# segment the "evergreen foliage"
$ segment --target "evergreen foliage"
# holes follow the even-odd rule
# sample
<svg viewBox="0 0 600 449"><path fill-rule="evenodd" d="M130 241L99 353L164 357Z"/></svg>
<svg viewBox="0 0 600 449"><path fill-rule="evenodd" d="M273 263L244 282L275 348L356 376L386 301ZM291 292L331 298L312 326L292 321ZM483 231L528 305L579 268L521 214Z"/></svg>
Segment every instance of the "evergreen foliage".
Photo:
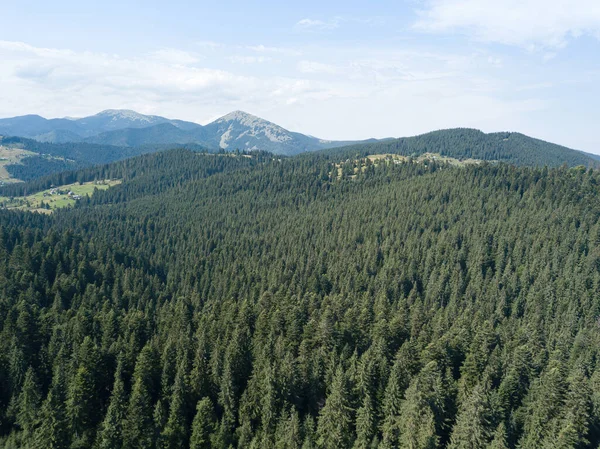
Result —
<svg viewBox="0 0 600 449"><path fill-rule="evenodd" d="M0 448L220 448L457 448L597 448L600 436L600 173L586 168L527 168L498 164L452 167L437 163L378 164L338 176L337 161L320 156L280 159L264 153L205 155L177 149L55 177L61 179L123 178L123 183L51 215L0 210ZM41 183L13 188L39 188Z"/></svg>

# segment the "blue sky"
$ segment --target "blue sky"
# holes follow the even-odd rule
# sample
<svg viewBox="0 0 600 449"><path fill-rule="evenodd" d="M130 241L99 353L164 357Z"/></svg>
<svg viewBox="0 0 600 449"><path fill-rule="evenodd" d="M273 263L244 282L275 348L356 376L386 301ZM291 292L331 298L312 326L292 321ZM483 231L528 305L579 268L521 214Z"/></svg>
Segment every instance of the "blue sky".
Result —
<svg viewBox="0 0 600 449"><path fill-rule="evenodd" d="M599 112L600 94L600 4L599 0L420 0L367 2L350 1L256 2L112 1L97 2L4 0L1 8L0 47L0 117L37 113L47 117L84 116L109 108L124 108L204 123L239 108L291 129L331 140L412 135L435 129L462 126L490 131L517 131L580 149L600 154Z"/></svg>

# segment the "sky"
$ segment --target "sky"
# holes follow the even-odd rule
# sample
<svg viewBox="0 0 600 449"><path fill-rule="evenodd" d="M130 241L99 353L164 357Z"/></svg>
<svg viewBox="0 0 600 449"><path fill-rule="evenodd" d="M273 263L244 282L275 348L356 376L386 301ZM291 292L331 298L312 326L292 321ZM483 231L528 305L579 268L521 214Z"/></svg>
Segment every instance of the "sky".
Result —
<svg viewBox="0 0 600 449"><path fill-rule="evenodd" d="M292 130L327 139L358 139L408 136L442 128L473 127L487 132L515 131L600 155L600 0L470 0L296 1L145 1L3 0L0 6L0 118L34 113L48 118L89 116L105 109L131 109L144 113L205 123L234 110L243 110Z"/></svg>

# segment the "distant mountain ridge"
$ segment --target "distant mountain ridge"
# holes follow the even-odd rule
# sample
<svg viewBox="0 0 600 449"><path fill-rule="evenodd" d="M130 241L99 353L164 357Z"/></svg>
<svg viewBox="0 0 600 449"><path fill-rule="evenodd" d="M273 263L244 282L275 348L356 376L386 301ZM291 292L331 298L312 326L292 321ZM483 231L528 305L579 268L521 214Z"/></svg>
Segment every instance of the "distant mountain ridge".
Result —
<svg viewBox="0 0 600 449"><path fill-rule="evenodd" d="M220 118L205 126L196 123L170 119L152 115L145 115L129 110L113 110L103 111L90 117L78 118L46 119L37 115L30 115L4 119L0 119L0 135L25 137L43 142L54 143L81 142L104 145L121 146L136 146L153 144L182 144L195 143L212 149L241 150L263 150L278 154L290 155L351 144L357 141L329 141L287 130L273 123L242 111L235 111Z"/></svg>
<svg viewBox="0 0 600 449"><path fill-rule="evenodd" d="M479 130L468 128L456 128L434 131L420 135L346 146L333 149L324 153L328 158L341 159L372 154L397 154L407 156L416 156L428 153L434 153L463 160L472 159L507 163L522 166L559 166L563 164L570 166L583 165L596 168L600 167L600 156L572 149L514 132L505 132L485 133Z"/></svg>
<svg viewBox="0 0 600 449"><path fill-rule="evenodd" d="M418 136L377 140L373 139L362 141L330 141L288 130L274 123L242 111L234 111L206 125L152 115L145 115L129 110L110 109L89 117L79 118L46 119L36 114L0 120L0 135L24 137L47 145L37 145L33 141L20 144L34 153L62 156L80 163L92 163L98 159L98 154L86 154L101 147L102 161L106 162L138 154L176 146L200 147L208 151L247 151L258 150L289 156L326 149L329 157L360 154L394 153L409 156L430 152L461 159L469 158L510 163L517 165L557 166L563 164L599 167L600 156L578 151L513 132L485 133L475 129L461 128L435 131Z"/></svg>
<svg viewBox="0 0 600 449"><path fill-rule="evenodd" d="M47 119L38 115L28 115L10 118L0 119L0 134L8 136L17 136L31 138L42 141L53 142L66 142L81 141L86 138L102 133L127 128L144 128L164 123L169 123L182 129L189 129L200 125L179 120L172 120L157 116L145 115L129 110L117 110L113 109L103 111L95 115L81 118L61 118Z"/></svg>

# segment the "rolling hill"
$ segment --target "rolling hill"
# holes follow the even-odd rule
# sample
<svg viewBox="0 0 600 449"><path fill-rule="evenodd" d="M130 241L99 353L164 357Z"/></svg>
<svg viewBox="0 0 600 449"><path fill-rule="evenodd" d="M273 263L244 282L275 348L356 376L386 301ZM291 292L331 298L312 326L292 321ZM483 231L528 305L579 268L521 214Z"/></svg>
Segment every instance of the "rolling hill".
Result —
<svg viewBox="0 0 600 449"><path fill-rule="evenodd" d="M143 144L136 146L121 146L98 144L82 142L49 143L21 137L0 137L0 149L9 154L13 153L18 154L25 152L26 154L20 157L18 161L6 160L3 167L13 180L19 180L26 181L54 173L86 167L93 165L108 163L147 153L151 153L171 149L175 146L195 151L207 152L209 150L197 144ZM163 126L172 126L168 123Z"/></svg>
<svg viewBox="0 0 600 449"><path fill-rule="evenodd" d="M352 448L532 448L593 449L600 445L600 172L577 169L516 167L506 164L441 165L407 157L400 163L374 163L350 176L336 176L336 161L315 153L287 158L261 152L206 154L175 150L145 155L29 183L17 183L0 190L0 295L0 448ZM52 186L81 191L81 199L73 200L45 191ZM324 444L332 434L340 444Z"/></svg>
<svg viewBox="0 0 600 449"><path fill-rule="evenodd" d="M590 167L596 167L600 165L599 156L579 151L514 132L499 132L487 134L475 129L462 128L435 131L417 136L346 146L323 152L324 156L334 158L341 156L353 157L374 154L398 154L406 156L416 156L426 153L435 153L458 159L474 159L501 162L523 166L558 166L564 164L569 166L584 165Z"/></svg>

